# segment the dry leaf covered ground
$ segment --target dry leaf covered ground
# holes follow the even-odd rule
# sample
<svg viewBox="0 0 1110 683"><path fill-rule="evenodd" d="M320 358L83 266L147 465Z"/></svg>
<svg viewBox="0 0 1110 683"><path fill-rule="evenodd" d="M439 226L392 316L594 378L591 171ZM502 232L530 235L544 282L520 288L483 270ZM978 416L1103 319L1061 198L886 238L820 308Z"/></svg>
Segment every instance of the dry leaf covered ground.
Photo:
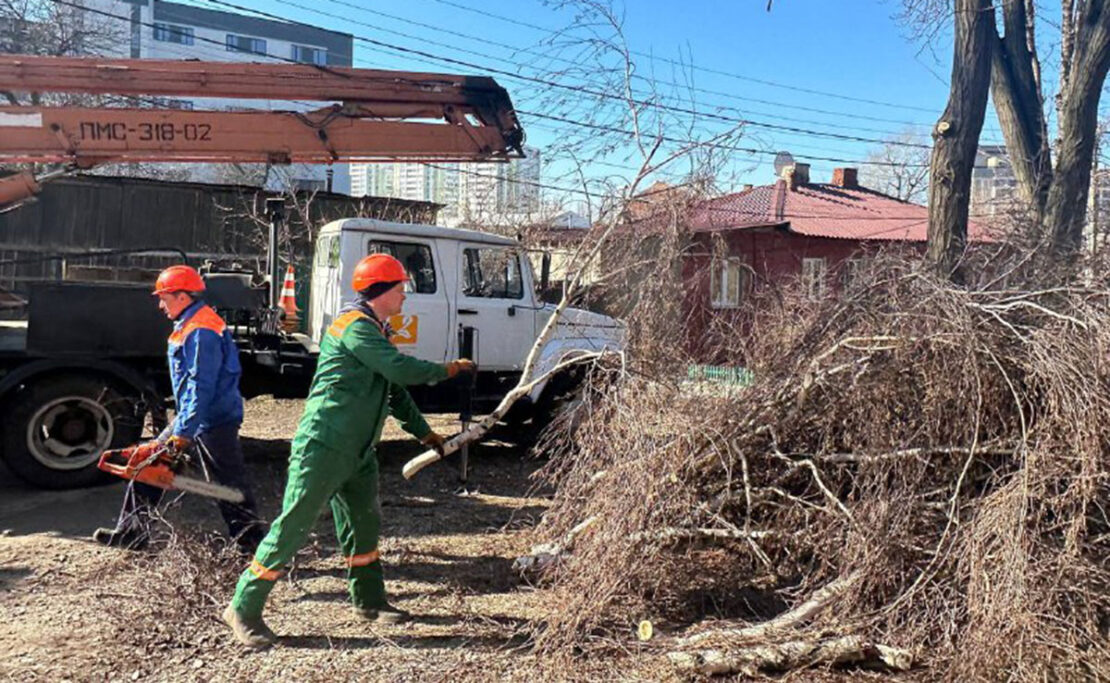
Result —
<svg viewBox="0 0 1110 683"><path fill-rule="evenodd" d="M135 554L102 548L87 539L92 529L111 520L122 492L122 486L67 492L34 491L0 474L0 680L27 681L150 680L412 680L657 680L670 674L655 657L625 656L563 668L538 660L531 652L531 633L543 596L513 575L511 560L529 549L528 533L548 503L530 492L530 474L538 465L507 445L492 442L473 453L469 493L460 496L455 462L438 465L408 483L399 476L402 463L421 449L391 423L382 446L384 535L388 587L397 604L418 616L414 624L381 628L361 622L348 608L343 572L328 514L317 524L313 540L275 592L267 619L282 639L278 646L264 653L244 653L234 646L216 615L229 596L241 564L199 535L221 525L213 505L193 498L183 499L166 512L178 538L156 552ZM266 516L272 518L279 505L286 455L302 403L261 398L248 402L244 446ZM435 417L435 424L445 432L453 428L450 416Z"/></svg>

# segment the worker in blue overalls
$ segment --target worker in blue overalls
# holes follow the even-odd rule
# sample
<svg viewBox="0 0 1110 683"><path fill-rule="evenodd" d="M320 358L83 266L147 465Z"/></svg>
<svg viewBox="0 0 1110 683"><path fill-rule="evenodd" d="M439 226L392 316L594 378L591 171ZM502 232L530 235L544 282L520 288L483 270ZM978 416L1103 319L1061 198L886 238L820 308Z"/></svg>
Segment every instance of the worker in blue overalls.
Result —
<svg viewBox="0 0 1110 683"><path fill-rule="evenodd" d="M245 553L252 553L265 533L264 525L257 517L255 503L245 470L238 432L243 418L243 400L239 390L240 366L237 347L223 319L201 299L206 286L199 273L191 267L178 265L166 269L158 276L153 294L159 298L159 308L175 323L168 341L168 362L176 408L175 418L156 440L165 447L199 455L218 483L241 490L246 498L239 504L220 501L219 506L230 535ZM99 528L93 535L94 540L105 545L134 549L144 548L150 540L150 516L163 495L163 489L136 482L128 487L116 528Z"/></svg>

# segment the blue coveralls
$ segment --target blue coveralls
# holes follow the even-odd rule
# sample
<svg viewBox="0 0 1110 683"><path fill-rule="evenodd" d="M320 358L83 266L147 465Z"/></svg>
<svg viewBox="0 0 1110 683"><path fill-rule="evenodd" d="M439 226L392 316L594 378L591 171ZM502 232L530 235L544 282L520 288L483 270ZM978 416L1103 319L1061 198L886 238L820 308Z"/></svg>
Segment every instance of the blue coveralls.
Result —
<svg viewBox="0 0 1110 683"><path fill-rule="evenodd" d="M238 434L243 416L243 400L238 388L241 370L236 344L225 323L213 309L198 299L176 318L168 343L168 362L177 413L174 420L158 438L163 441L174 435L194 440L196 450L204 460L215 481L242 491L246 499L241 504L217 503L231 535L245 550L252 551L264 535L264 525L257 517L255 500L246 475ZM126 495L118 527L146 531L151 509L159 503L164 490L136 482L133 495Z"/></svg>

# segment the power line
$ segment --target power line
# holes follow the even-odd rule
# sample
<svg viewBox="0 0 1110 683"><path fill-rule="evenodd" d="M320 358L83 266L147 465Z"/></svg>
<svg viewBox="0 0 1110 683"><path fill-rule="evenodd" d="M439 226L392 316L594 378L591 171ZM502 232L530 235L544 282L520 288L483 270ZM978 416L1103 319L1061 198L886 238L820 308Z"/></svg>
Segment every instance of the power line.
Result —
<svg viewBox="0 0 1110 683"><path fill-rule="evenodd" d="M558 134L565 134L565 128L536 121L529 118L530 114L522 116L527 122L526 128L531 130L538 129ZM589 164L609 167L620 170L635 171L631 166L626 166L597 159L590 159ZM828 148L799 144L791 142L789 146L791 151L802 150L812 150L837 152ZM842 160L830 161L834 158L830 157L829 163L863 165L871 165L879 162L849 160ZM759 153L766 156L777 155L778 151L768 148L763 150ZM822 159L816 159L807 155L803 155L803 161L822 161ZM826 163L814 163L814 167L828 167ZM716 143L706 143L707 147ZM524 113L518 110L518 114Z"/></svg>
<svg viewBox="0 0 1110 683"><path fill-rule="evenodd" d="M720 213L737 214L758 218L777 219L816 219L860 222L902 220L917 222L928 221L919 214L910 216L845 216L841 214L825 214L783 213L779 215L771 215L763 211L731 207L704 206L704 202L694 210ZM489 174L459 167L451 167L428 162L418 162L425 166L451 172L507 182L514 182L539 188L571 194L577 194L587 196L597 196L601 194L585 189L564 187L541 182L510 178L494 174ZM683 185L673 185L660 190L655 190L631 196L629 201L642 200L656 194L665 194ZM875 234L900 229L908 226L897 226L872 233ZM968 218L990 218L990 214L972 215ZM715 199L721 198L741 193L731 193Z"/></svg>
<svg viewBox="0 0 1110 683"><path fill-rule="evenodd" d="M481 37L384 12L344 0L325 0L331 4L374 14L395 21L489 45L494 45L513 52L533 55L572 65L578 64L573 60L523 47L490 40L486 37ZM853 113L840 112L742 96L731 93L659 79L658 83L741 102L751 102L800 111L805 111L846 118L895 123L902 126L930 129L933 124L919 122L881 118ZM830 123L766 112L755 112L782 120L817 125L834 125L843 128L892 136L897 136L905 131ZM511 60L494 55L428 39L423 37L388 29L392 34L485 58L520 66ZM373 24L348 18L352 23L381 31L388 30ZM300 6L304 10L327 16L333 15L312 8Z"/></svg>
<svg viewBox="0 0 1110 683"><path fill-rule="evenodd" d="M519 178L508 178L504 176L487 174L466 169L437 166L425 162L426 165L460 173L495 179L500 181L527 185L567 193L573 193L591 196L590 191L573 188L567 188ZM897 217L893 216L877 217L847 217L836 215L806 214L783 214L780 218L820 218L828 220L850 220L854 221L879 220L919 220L920 216ZM721 207L701 207L705 210L744 214L762 217L767 216L762 212L747 211L742 209ZM599 126L557 117L545 117L576 125L581 125L624 134L631 134L618 128ZM130 19L118 15L77 5L61 0L52 0L56 3L120 19ZM769 152L748 148L741 148L710 143L693 142L697 144L762 154ZM268 54L266 56L292 63L299 63L294 60ZM222 45L219 41L199 37L200 40ZM825 159L835 161L844 161L837 159ZM641 199L647 195L638 195ZM535 116L544 116L546 115L531 114Z"/></svg>
<svg viewBox="0 0 1110 683"><path fill-rule="evenodd" d="M560 187L554 184L515 178L508 178L498 174L491 174L459 168L443 167L430 162L421 162L429 167L442 169L449 172L464 173L490 179L526 185L537 188L569 193L592 195L593 193L581 189ZM854 221L875 220L916 220L920 217L844 217L834 214L784 214L782 218L817 218L829 220L850 220ZM765 213L732 208L703 207L703 210L745 214L761 218L765 217ZM119 19L130 19L112 13L79 6L63 0L52 1L85 11L90 11ZM553 118L566 122L621 133L630 134L628 131L565 119ZM756 153L770 153L765 150L759 150L747 148L739 148L713 143L702 143L691 141L696 144L705 144L723 148ZM301 63L267 53L265 56L294 63ZM224 44L217 41L200 37L199 40L220 44ZM637 194L635 199L642 199L651 193ZM547 118L544 114L532 113L538 117ZM845 161L837 159L827 159L831 161Z"/></svg>
<svg viewBox="0 0 1110 683"><path fill-rule="evenodd" d="M670 138L664 138L668 142L766 155L775 153L770 151L708 142ZM530 114L542 118L547 118L567 124L631 136L630 132L617 128L546 115L538 114ZM506 182L531 185L555 191L588 194L582 191L515 178L509 178L502 176L491 176L469 170L469 174L496 178ZM902 165L885 162L863 162L831 157L809 157L815 160L854 164L852 163L898 166ZM53 0L54 2L79 9L123 20L130 20L127 17L76 5L63 0ZM265 52L263 55L281 61L300 64L294 60ZM197 40L223 46L225 43L202 37L196 37ZM152 23L140 22L144 25L153 27ZM621 170L631 170L626 167Z"/></svg>
<svg viewBox="0 0 1110 683"><path fill-rule="evenodd" d="M131 17L110 12L92 7L88 7L65 0L49 0L54 3L82 11L131 23ZM265 52L251 54L268 57L283 62L305 66L314 66L321 70L339 74L330 70L328 67L300 62L293 59ZM227 48L227 43L202 36L194 36L194 40L221 46ZM153 22L145 22L139 21L135 24L154 29L157 25ZM287 19L279 19L284 23L298 24Z"/></svg>
<svg viewBox="0 0 1110 683"><path fill-rule="evenodd" d="M727 77L746 82L751 82L791 91L880 106L925 112L936 115L936 109L874 100L796 86L715 69L688 64L675 60L637 51L630 50L631 54L653 60L657 60L672 65ZM508 23L529 28L551 35L557 35L557 31L523 21L507 17L450 0L432 0L433 2Z"/></svg>
<svg viewBox="0 0 1110 683"><path fill-rule="evenodd" d="M636 137L634 133L613 126L584 122L548 114L518 110L518 113L543 119L555 121L575 126L592 129L601 132L615 133L631 137ZM666 136L658 136L662 141L693 146L701 146L747 153L774 156L776 152L755 148L687 140ZM831 157L815 156L806 156L814 160L848 164L871 165L885 167L916 167L921 168L928 167L928 164L919 164L873 161L855 160Z"/></svg>
<svg viewBox="0 0 1110 683"><path fill-rule="evenodd" d="M196 60L196 53L186 50L166 40L167 44L158 46L160 51L175 55L183 60ZM278 100L284 102L290 102L301 105L307 108L316 108L321 102L314 102L303 100ZM124 47L130 47L130 39L119 39L112 42ZM154 106L164 106L164 104L157 99L146 98L146 102ZM242 107L241 110L254 111L272 111L272 109L263 109L246 107ZM220 99L218 98L207 98L203 96L195 96L187 99ZM144 97L135 97L143 101ZM177 98L163 98L166 99L179 99ZM272 56L268 54L264 56Z"/></svg>
<svg viewBox="0 0 1110 683"><path fill-rule="evenodd" d="M391 50L399 52L419 61L442 61L462 64L472 68L482 69L483 67L406 48L358 36L353 37L371 43L377 50ZM665 141L674 143L764 155L774 155L772 151L716 143L677 139L672 137L661 137ZM632 136L630 132L608 126L579 121L572 119L539 114L532 114L539 117L586 128ZM906 165L890 162L876 162L810 155L810 159L837 163L899 167ZM53 2L80 10L125 21L130 21L130 17L75 4L66 0L52 0ZM256 14L285 23L291 23L286 19L280 16L243 7L221 0L204 0L211 3L226 6ZM304 66L306 65L293 59L262 51L259 55L284 62ZM201 36L194 36L195 40L225 47L225 43ZM153 28L154 22L138 22L142 25ZM318 69L331 71L328 67L313 65ZM541 79L523 79L533 81L544 83ZM561 85L561 87L574 89L574 86ZM511 73L499 71L513 78ZM420 56L412 57L410 53L415 53ZM342 76L341 72L332 72ZM386 47L378 47L379 43Z"/></svg>
<svg viewBox="0 0 1110 683"><path fill-rule="evenodd" d="M451 64L493 73L514 79L527 81L608 100L715 120L736 125L745 125L784 132L856 142L864 142L925 149L930 149L930 145L841 134L738 118L678 106L633 99L626 99L611 93L587 87L567 84L545 78L520 74L459 59L438 55L423 50L402 46L361 35L353 34L356 40L391 49L404 53L417 55ZM254 9L223 0L203 0L209 3L259 15L274 20L288 22L286 18L276 14ZM344 21L351 21L347 18L318 10L313 10L290 0L284 0L285 4Z"/></svg>
<svg viewBox="0 0 1110 683"><path fill-rule="evenodd" d="M767 156L776 156L779 152L772 150L747 147L663 136L658 139L668 142L714 149L743 152ZM582 128L591 128L598 131L616 133L634 139L635 133L614 127L517 109L516 112L520 115L555 121ZM811 155L807 154L805 158L809 160L859 166L928 168L928 164L917 164L853 159L847 158ZM409 57L422 63L438 66L433 60L416 57ZM393 56L392 52L386 49L371 46L368 49ZM790 143L791 148L807 146ZM546 129L558 132L559 128L547 127ZM534 122L528 126L535 126Z"/></svg>
<svg viewBox="0 0 1110 683"><path fill-rule="evenodd" d="M619 128L524 110L516 109L517 114L559 122L578 127L619 134L634 139L634 133ZM666 136L659 136L661 140L685 145L749 153L768 156L776 156L779 152L773 150L745 147ZM865 160L837 157L806 155L806 159L810 160L858 166L897 167L911 167L927 168L929 164L918 164ZM435 61L418 57L409 57L416 61L434 66L439 66ZM394 56L390 50L371 46L370 50ZM808 146L790 143L791 148ZM559 132L558 128L548 127L545 129Z"/></svg>

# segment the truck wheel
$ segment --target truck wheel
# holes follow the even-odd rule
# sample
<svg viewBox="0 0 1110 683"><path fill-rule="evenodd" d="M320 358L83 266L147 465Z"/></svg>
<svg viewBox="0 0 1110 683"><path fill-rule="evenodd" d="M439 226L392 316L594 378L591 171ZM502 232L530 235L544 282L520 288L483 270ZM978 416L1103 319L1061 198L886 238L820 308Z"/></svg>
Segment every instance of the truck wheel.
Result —
<svg viewBox="0 0 1110 683"><path fill-rule="evenodd" d="M138 393L123 388L109 379L92 375L55 376L29 379L24 388L7 399L3 420L3 450L5 461L15 474L32 484L48 489L64 489L88 486L110 480L96 467L101 451L110 448L119 448L136 442L141 436L143 415L137 415Z"/></svg>
<svg viewBox="0 0 1110 683"><path fill-rule="evenodd" d="M532 446L538 443L555 423L559 422L564 434L573 434L579 423L576 409L582 402L583 383L580 376L564 373L553 378L533 408L531 427Z"/></svg>

